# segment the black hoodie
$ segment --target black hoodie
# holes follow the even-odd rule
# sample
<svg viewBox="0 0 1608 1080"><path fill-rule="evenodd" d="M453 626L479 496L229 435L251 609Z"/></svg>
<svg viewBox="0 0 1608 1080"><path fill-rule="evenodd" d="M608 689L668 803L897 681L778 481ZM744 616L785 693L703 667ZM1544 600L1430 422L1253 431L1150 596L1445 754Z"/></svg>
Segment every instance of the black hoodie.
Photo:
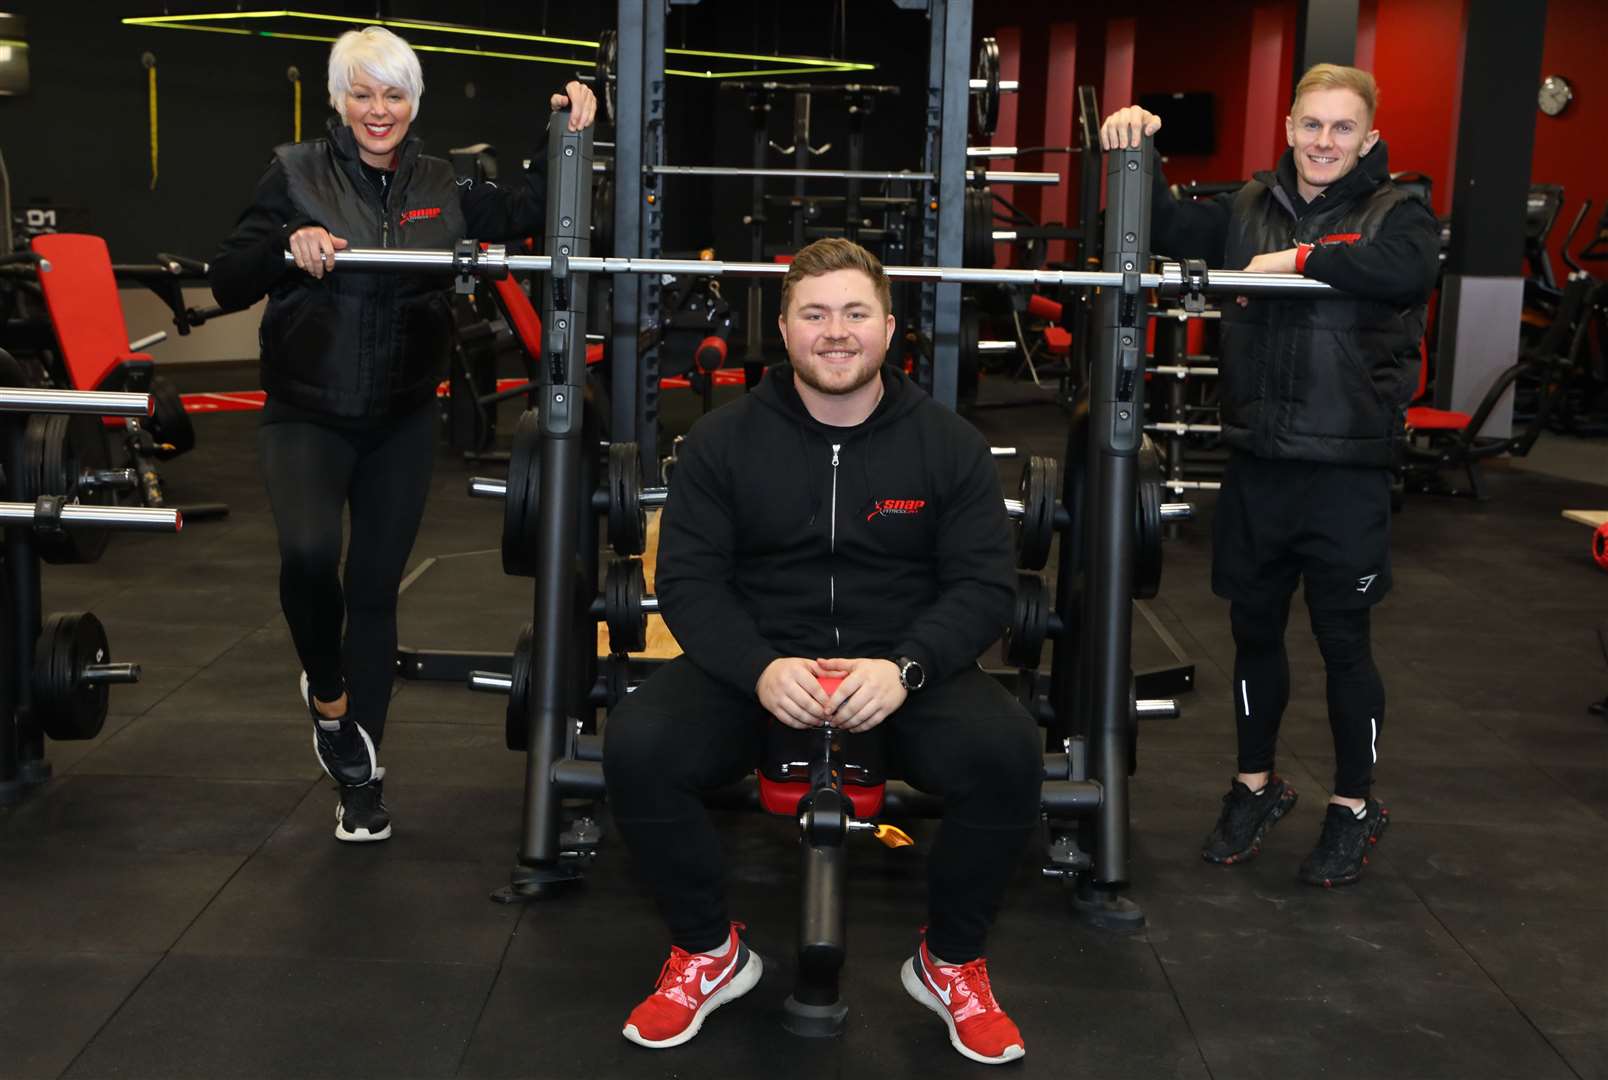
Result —
<svg viewBox="0 0 1608 1080"><path fill-rule="evenodd" d="M1011 535L991 451L980 433L889 365L883 368L884 397L869 419L851 428L830 427L811 418L797 392L790 365L772 368L754 392L701 418L682 445L662 520L656 588L663 615L686 655L703 670L751 694L767 664L781 657L911 657L922 663L930 684L943 680L975 662L1009 622L1015 595Z"/></svg>

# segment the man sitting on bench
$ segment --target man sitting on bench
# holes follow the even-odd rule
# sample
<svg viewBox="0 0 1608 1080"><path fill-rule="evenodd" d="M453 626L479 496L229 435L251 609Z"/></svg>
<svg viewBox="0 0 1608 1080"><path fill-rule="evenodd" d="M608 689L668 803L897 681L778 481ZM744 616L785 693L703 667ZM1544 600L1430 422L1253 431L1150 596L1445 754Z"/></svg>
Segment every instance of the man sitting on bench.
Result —
<svg viewBox="0 0 1608 1080"><path fill-rule="evenodd" d="M944 798L943 822L928 860L928 925L900 979L911 996L943 1017L956 1050L972 1060L998 1064L1024 1055L1024 1039L992 996L982 949L1007 884L1039 820L1043 751L1035 721L976 662L1012 616L1014 589L1010 534L992 454L980 433L883 361L894 332L888 280L874 255L844 239L824 239L799 251L783 283L780 325L791 363L771 368L754 392L703 417L684 440L662 522L656 590L665 619L684 650L613 710L605 734L605 771L612 814L670 930L673 947L653 993L631 1012L622 1033L653 1049L679 1045L696 1035L708 1013L754 988L763 970L725 911L719 841L699 793L739 780L759 763L768 723L865 733L887 720L891 755L911 785ZM829 696L816 680L830 674L844 679Z"/></svg>

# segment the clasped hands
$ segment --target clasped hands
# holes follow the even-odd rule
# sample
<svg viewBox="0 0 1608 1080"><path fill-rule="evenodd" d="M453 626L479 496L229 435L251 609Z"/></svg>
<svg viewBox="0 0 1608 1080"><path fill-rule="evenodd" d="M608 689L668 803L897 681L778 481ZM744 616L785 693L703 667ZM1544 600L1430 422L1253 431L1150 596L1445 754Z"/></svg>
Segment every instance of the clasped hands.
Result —
<svg viewBox="0 0 1608 1080"><path fill-rule="evenodd" d="M898 666L888 659L858 658L808 659L790 656L770 662L756 683L756 693L762 707L784 725L805 731L829 724L846 734L871 730L902 706L908 694L901 681ZM829 695L819 682L821 678L842 678L841 684Z"/></svg>

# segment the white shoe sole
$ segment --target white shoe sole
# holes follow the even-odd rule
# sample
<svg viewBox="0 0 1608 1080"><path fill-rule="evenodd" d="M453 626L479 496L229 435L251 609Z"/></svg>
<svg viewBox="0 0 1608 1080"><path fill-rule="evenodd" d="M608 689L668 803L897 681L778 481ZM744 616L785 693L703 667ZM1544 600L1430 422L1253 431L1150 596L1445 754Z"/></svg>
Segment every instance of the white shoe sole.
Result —
<svg viewBox="0 0 1608 1080"><path fill-rule="evenodd" d="M338 800L335 813L336 821L335 837L342 842L358 843L382 841L390 838L392 831L389 820L384 828L375 832L366 829L348 830L344 827L343 808ZM375 780L383 780L385 773L384 768L377 768Z"/></svg>
<svg viewBox="0 0 1608 1080"><path fill-rule="evenodd" d="M744 996L759 982L763 972L763 963L759 954L750 948L748 962L726 985L708 998L695 1014L689 1026L678 1034L667 1039L658 1041L649 1040L641 1035L633 1024L628 1024L621 1030L624 1037L635 1044L652 1049L664 1049L684 1044L696 1036L708 1015L724 1004Z"/></svg>
<svg viewBox="0 0 1608 1080"><path fill-rule="evenodd" d="M915 973L912 960L908 959L901 964L901 983L912 998L938 1015L944 1021L949 1033L950 1041L955 1050L968 1059L985 1064L1003 1064L1025 1056L1025 1050L1019 1043L1008 1046L1002 1054L996 1057L986 1057L966 1047L959 1038L953 1018L948 1009L931 991Z"/></svg>

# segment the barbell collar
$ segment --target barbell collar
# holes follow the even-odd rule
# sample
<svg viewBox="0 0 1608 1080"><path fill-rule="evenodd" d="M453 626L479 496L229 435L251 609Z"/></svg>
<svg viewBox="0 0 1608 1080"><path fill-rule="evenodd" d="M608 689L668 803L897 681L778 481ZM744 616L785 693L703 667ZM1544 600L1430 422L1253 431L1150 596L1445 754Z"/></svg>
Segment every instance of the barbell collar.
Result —
<svg viewBox="0 0 1608 1080"><path fill-rule="evenodd" d="M1194 505L1186 502L1176 502L1160 504L1160 518L1163 523L1191 521L1194 517Z"/></svg>
<svg viewBox="0 0 1608 1080"><path fill-rule="evenodd" d="M19 388L0 388L0 412L56 413L73 415L80 414L101 416L146 417L153 414L154 409L150 394L101 391L76 391L57 389Z"/></svg>
<svg viewBox="0 0 1608 1080"><path fill-rule="evenodd" d="M62 506L59 523L64 528L82 527L120 531L177 532L183 528L182 514L178 510L129 507L93 506L68 503ZM36 507L33 503L0 502L0 525L33 525L36 517Z"/></svg>
<svg viewBox="0 0 1608 1080"><path fill-rule="evenodd" d="M81 686L105 684L130 684L139 682L141 671L140 664L131 662L109 663L87 664L81 670L78 681Z"/></svg>
<svg viewBox="0 0 1608 1080"><path fill-rule="evenodd" d="M506 673L478 670L473 670L468 673L467 688L471 691L507 695L511 693L512 683L512 676Z"/></svg>
<svg viewBox="0 0 1608 1080"><path fill-rule="evenodd" d="M667 503L668 487L646 487L640 492L639 499L640 505L646 508L662 507Z"/></svg>
<svg viewBox="0 0 1608 1080"><path fill-rule="evenodd" d="M1135 716L1142 718L1178 718L1181 714L1177 701L1173 699L1140 699L1135 702Z"/></svg>
<svg viewBox="0 0 1608 1080"><path fill-rule="evenodd" d="M467 490L469 497L489 499L505 499L507 495L507 481L503 479L484 477L469 477Z"/></svg>

